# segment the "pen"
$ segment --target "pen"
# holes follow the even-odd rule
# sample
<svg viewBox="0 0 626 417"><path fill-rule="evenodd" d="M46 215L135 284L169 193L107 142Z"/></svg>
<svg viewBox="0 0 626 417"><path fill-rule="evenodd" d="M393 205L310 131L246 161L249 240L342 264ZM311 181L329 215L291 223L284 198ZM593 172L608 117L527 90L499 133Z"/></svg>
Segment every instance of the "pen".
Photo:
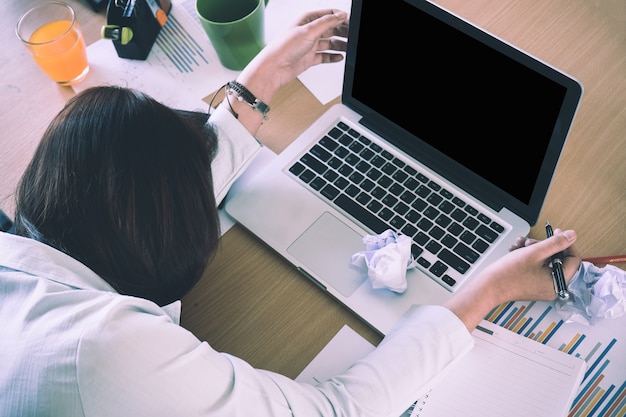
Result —
<svg viewBox="0 0 626 417"><path fill-rule="evenodd" d="M554 284L554 288L556 293L560 299L565 300L569 299L569 294L563 270L562 253L560 252L555 254L551 256L552 270L552 275ZM547 237L549 238L553 236L553 230L548 220L545 225Z"/></svg>

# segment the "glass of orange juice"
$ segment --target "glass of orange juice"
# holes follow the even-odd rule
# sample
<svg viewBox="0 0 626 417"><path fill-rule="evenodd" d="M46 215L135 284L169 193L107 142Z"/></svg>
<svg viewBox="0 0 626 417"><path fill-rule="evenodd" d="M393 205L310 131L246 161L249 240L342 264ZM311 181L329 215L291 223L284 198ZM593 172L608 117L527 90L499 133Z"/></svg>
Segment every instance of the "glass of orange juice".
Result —
<svg viewBox="0 0 626 417"><path fill-rule="evenodd" d="M18 37L30 52L38 66L53 80L63 86L71 86L85 78L89 70L85 41L77 21L74 10L68 5L62 2L47 2L38 5L27 11L18 21L16 31Z"/></svg>

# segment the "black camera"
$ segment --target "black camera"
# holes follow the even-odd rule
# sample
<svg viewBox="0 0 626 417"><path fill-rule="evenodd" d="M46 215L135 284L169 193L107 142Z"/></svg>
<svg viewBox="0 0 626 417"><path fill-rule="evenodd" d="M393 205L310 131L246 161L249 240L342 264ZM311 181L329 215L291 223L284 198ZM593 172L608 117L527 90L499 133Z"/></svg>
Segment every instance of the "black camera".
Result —
<svg viewBox="0 0 626 417"><path fill-rule="evenodd" d="M145 60L154 44L161 29L166 23L171 7L171 0L109 0L106 13L107 23L102 29L102 38L112 40L119 57L140 60Z"/></svg>

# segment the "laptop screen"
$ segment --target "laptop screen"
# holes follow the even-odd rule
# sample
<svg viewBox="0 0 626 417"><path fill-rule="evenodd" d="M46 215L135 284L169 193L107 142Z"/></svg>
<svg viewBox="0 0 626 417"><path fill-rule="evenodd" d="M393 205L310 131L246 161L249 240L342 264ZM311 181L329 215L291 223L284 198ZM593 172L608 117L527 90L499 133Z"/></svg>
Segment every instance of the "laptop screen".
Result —
<svg viewBox="0 0 626 417"><path fill-rule="evenodd" d="M533 225L537 220L582 93L580 84L568 76L429 2L421 0L353 0L343 96L344 103L363 115L362 123L401 149L496 210L505 206Z"/></svg>

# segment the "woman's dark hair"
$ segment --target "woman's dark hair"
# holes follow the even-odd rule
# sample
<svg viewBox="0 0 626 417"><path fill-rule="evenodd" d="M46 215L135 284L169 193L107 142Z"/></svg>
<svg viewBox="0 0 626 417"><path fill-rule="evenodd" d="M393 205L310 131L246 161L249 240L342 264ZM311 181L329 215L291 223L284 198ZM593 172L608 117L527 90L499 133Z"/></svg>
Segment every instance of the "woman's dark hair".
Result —
<svg viewBox="0 0 626 417"><path fill-rule="evenodd" d="M33 158L18 185L15 218L15 229L17 234L41 241L79 260L98 274L120 293L145 298L164 305L181 298L200 278L211 256L217 247L220 231L211 173L211 162L217 150L217 135L207 123L208 115L200 112L185 112L174 110L135 90L117 87L94 87L86 90L70 99L46 130Z"/></svg>

